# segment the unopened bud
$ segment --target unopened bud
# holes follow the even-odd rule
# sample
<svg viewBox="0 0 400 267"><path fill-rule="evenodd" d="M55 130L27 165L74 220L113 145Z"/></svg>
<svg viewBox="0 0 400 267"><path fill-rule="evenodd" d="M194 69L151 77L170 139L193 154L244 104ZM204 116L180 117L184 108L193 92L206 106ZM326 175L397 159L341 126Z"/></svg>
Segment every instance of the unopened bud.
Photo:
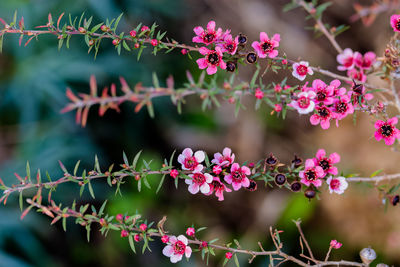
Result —
<svg viewBox="0 0 400 267"><path fill-rule="evenodd" d="M362 260L363 263L368 265L374 260L375 260L377 256L375 251L371 248L365 248L360 251L360 256Z"/></svg>

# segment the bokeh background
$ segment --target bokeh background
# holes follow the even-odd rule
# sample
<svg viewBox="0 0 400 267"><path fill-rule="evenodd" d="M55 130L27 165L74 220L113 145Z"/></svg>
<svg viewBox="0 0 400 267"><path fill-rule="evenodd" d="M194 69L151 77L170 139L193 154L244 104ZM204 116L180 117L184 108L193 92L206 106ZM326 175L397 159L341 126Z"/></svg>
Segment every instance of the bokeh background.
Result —
<svg viewBox="0 0 400 267"><path fill-rule="evenodd" d="M295 153L304 157L312 157L318 148L325 148L328 153L338 152L342 159L338 167L345 173L358 173L365 176L380 168L387 173L399 172L399 154L392 152L385 145L374 140L372 123L366 115L359 115L355 126L351 118L341 121L339 128L333 127L326 131L310 125L307 117L291 112L285 121L269 115L267 107L254 112L254 99L249 97L244 100L248 108L235 118L233 105L224 102L221 108L201 111L198 97L190 97L180 116L168 98L158 99L155 103L156 118L151 120L145 110L135 114L132 105L124 103L120 114L110 111L101 119L93 109L87 127L82 128L74 123L74 113L60 114L60 109L66 104L65 89L70 86L75 91L87 92L90 74L96 75L99 86L106 86L123 76L131 84L139 82L149 85L153 71L164 81L171 73L178 85L185 82L185 69L191 70L195 76L199 74L196 64L176 51L166 55L159 54L157 58L145 52L140 62L136 62L136 54L123 53L119 57L111 45L104 42L96 60L88 54L82 37L71 38L70 49L57 50L57 40L52 36L43 36L26 47L18 47L18 37L7 35L0 61L0 175L7 184L15 183L14 172L24 174L26 160L35 169L48 170L54 178L61 174L57 161L61 160L70 169L78 159L82 161L81 167L91 168L96 153L103 167L122 162L122 151L132 158L139 150L143 150L145 159L155 159L154 165L161 164L160 160L186 147L205 150L210 156L228 146L233 149L239 162L259 160L272 152L283 162L289 162ZM114 196L114 190L101 181L94 182L95 201L86 192L81 198L75 185L61 185L54 194L54 199L70 205L74 199L79 203L91 202L98 207L106 198L110 199L107 212L112 214L138 211L151 220L158 221L163 215L168 214L166 227L175 233L183 233L187 226L207 226L208 230L200 235L205 241L219 237L221 242L229 242L234 238L238 239L244 248L257 249L257 241L261 241L265 248L273 248L267 233L270 225L283 230L284 249L287 253L299 255L298 235L292 220L302 217L304 230L316 257L324 258L331 239L336 239L344 244L341 249L332 253L332 259L359 260L358 253L363 247L372 246L380 257L375 263L382 261L396 266L400 265L400 216L398 207L390 207L386 213L376 191L363 184L352 184L344 196L322 194L320 201L308 202L302 195L280 190L265 189L260 185L256 192L241 191L227 194L225 202L218 202L216 198L189 194L183 183L177 191L169 178L163 188L157 195L154 190L145 189L139 194L134 180L122 186L123 197ZM0 17L10 21L15 10L24 17L27 27L45 24L49 11L55 17L64 12L79 16L83 11L97 23L124 13L119 29L127 32L140 22L150 25L155 21L171 38L190 44L194 26L204 25L213 18L221 28L231 28L233 33L245 33L251 41L257 39L259 32L280 33L282 38L280 50L293 59L301 58L331 70L336 71L335 51L324 38L315 39L312 33L303 29L314 22L304 20L305 13L302 9L283 14L282 7L287 1L235 0L134 0L51 0L1 0L0 5ZM8 205L0 208L0 267L45 266L170 266L169 260L161 254L163 246L159 241L151 243L152 253L133 255L126 240L120 238L119 233L112 233L106 238L93 230L91 243L87 243L85 230L70 221L67 233L63 232L61 225L50 226L50 219L32 211L22 222L17 199L9 199ZM337 39L344 46L361 52L374 51L380 55L390 37L389 14L383 14L368 28L359 22L351 23L352 28ZM325 15L326 22L336 25L348 23L355 1L337 0ZM179 266L204 266L199 254L194 254L189 263L182 261ZM224 253L220 252L210 260L210 266L222 265ZM253 66L242 68L241 78L247 81L254 70ZM279 81L290 72L278 75L268 74L264 81ZM267 266L268 258L257 258L252 266ZM242 265L247 266L248 257L238 256ZM369 77L370 82L381 83L376 77ZM289 84L294 85L298 82L289 76ZM152 184L156 185L159 177L152 177Z"/></svg>

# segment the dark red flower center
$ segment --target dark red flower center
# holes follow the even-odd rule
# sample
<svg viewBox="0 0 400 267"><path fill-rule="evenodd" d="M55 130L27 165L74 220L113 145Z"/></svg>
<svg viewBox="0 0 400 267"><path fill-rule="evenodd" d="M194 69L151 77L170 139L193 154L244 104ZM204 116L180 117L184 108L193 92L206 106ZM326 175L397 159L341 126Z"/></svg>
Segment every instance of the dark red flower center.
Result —
<svg viewBox="0 0 400 267"><path fill-rule="evenodd" d="M382 125L380 129L381 130L381 134L386 137L388 137L392 136L393 132L393 127L391 125L387 124L383 125Z"/></svg>
<svg viewBox="0 0 400 267"><path fill-rule="evenodd" d="M345 102L340 101L336 103L335 108L336 112L339 113L345 113L347 111L348 107L347 103Z"/></svg>
<svg viewBox="0 0 400 267"><path fill-rule="evenodd" d="M243 182L242 181L244 177L244 176L240 171L236 171L231 173L232 177L232 180L237 183Z"/></svg>
<svg viewBox="0 0 400 267"><path fill-rule="evenodd" d="M306 97L303 96L299 98L298 101L298 105L302 108L307 108L310 104L310 100Z"/></svg>
<svg viewBox="0 0 400 267"><path fill-rule="evenodd" d="M222 185L219 181L214 180L213 182L212 180L211 186L215 191L219 191L224 189L223 183Z"/></svg>
<svg viewBox="0 0 400 267"><path fill-rule="evenodd" d="M216 53L218 52L212 52L208 54L207 59L208 62L213 65L218 65L220 59L218 54Z"/></svg>
<svg viewBox="0 0 400 267"><path fill-rule="evenodd" d="M338 179L334 179L332 180L331 180L330 184L330 188L334 190L339 189L340 185L340 181Z"/></svg>
<svg viewBox="0 0 400 267"><path fill-rule="evenodd" d="M309 170L305 172L305 175L307 180L311 180L312 181L316 179L316 174L314 170Z"/></svg>
<svg viewBox="0 0 400 267"><path fill-rule="evenodd" d="M203 40L204 42L209 43L213 41L215 37L215 33L208 33L204 35Z"/></svg>
<svg viewBox="0 0 400 267"><path fill-rule="evenodd" d="M318 115L323 118L325 118L329 117L330 113L328 109L325 107L321 107L323 108L319 108L318 111Z"/></svg>
<svg viewBox="0 0 400 267"><path fill-rule="evenodd" d="M325 171L329 169L331 167L331 163L330 163L329 159L325 158L322 158L319 162L319 166Z"/></svg>
<svg viewBox="0 0 400 267"><path fill-rule="evenodd" d="M262 42L261 46L264 52L267 53L272 51L273 50L273 46L271 41L267 41L263 43Z"/></svg>
<svg viewBox="0 0 400 267"><path fill-rule="evenodd" d="M353 57L349 56L350 57L345 58L343 64L346 68L348 68L352 66L353 62Z"/></svg>
<svg viewBox="0 0 400 267"><path fill-rule="evenodd" d="M201 185L205 183L206 179L204 174L200 173L194 173L193 176L193 182L199 185Z"/></svg>
<svg viewBox="0 0 400 267"><path fill-rule="evenodd" d="M301 76L307 75L308 69L308 67L304 65L299 65L296 70L297 73Z"/></svg>
<svg viewBox="0 0 400 267"><path fill-rule="evenodd" d="M174 254L178 254L181 255L185 253L186 246L183 242L178 240L173 246L174 252Z"/></svg>
<svg viewBox="0 0 400 267"><path fill-rule="evenodd" d="M395 25L396 29L400 31L400 19L397 20Z"/></svg>
<svg viewBox="0 0 400 267"><path fill-rule="evenodd" d="M317 100L319 101L323 101L325 100L327 95L326 94L325 90L321 90L317 92Z"/></svg>
<svg viewBox="0 0 400 267"><path fill-rule="evenodd" d="M198 163L195 157L189 157L185 159L184 164L185 168L190 169L188 170L192 170L196 168L198 164Z"/></svg>
<svg viewBox="0 0 400 267"><path fill-rule="evenodd" d="M235 50L236 45L233 43L228 43L225 47L228 52L231 53Z"/></svg>

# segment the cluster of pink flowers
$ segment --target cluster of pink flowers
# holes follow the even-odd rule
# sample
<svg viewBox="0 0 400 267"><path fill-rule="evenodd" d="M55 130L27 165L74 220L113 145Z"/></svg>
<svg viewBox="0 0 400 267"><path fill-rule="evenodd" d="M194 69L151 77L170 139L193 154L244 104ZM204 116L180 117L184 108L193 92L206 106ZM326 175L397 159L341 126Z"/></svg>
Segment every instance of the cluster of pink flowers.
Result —
<svg viewBox="0 0 400 267"><path fill-rule="evenodd" d="M210 46L210 49L206 47L201 47L199 51L204 57L199 59L196 61L200 69L206 69L207 74L211 75L217 73L217 68L226 69L227 65L223 59L225 54L227 58L236 54L240 46L239 36L233 37L229 29L224 31L220 28L217 29L215 21L209 21L205 30L201 25L194 28L194 33L197 35L192 38L193 42ZM279 52L275 49L279 46L280 39L280 35L276 34L270 39L265 32L260 32L260 42L256 41L251 44L260 59L266 57L273 58L277 56Z"/></svg>
<svg viewBox="0 0 400 267"><path fill-rule="evenodd" d="M224 192L229 192L233 191L227 186L230 185L236 191L243 187L246 188L250 186L250 181L248 177L251 173L249 168L246 166L241 166L237 163L234 162L235 158L235 154L233 154L230 148L224 148L223 153L215 153L214 157L211 161L212 165L212 173L203 172L203 166L201 163L205 160L205 155L203 151L198 151L194 153L191 148L186 148L178 157L178 162L180 163L183 170L189 170L194 172L187 175L192 179L186 179L185 182L189 185L188 189L190 193L195 194L200 192L206 195L210 195L215 194L219 201L224 201Z"/></svg>
<svg viewBox="0 0 400 267"><path fill-rule="evenodd" d="M351 48L345 48L342 54L337 55L337 60L340 65L338 66L338 70L343 71L347 71L347 76L355 80L359 81L363 83L365 82L367 78L365 74L365 71L369 70L376 61L376 54L373 52L368 52L363 55L359 52L355 51L354 53Z"/></svg>
<svg viewBox="0 0 400 267"><path fill-rule="evenodd" d="M362 91L352 90L347 91L344 87L339 87L342 85L338 79L331 81L329 85L319 79L317 79L312 82L312 86L308 88L307 83L300 88L300 92L296 92L293 97L293 100L287 105L296 109L301 114L307 114L314 111L314 113L310 118L311 124L316 125L320 124L323 129L329 129L331 120L336 120L336 126L338 126L338 122L343 119L348 115L354 113L354 107L359 105L359 97L367 96ZM358 90L362 90L359 87Z"/></svg>
<svg viewBox="0 0 400 267"><path fill-rule="evenodd" d="M330 193L334 192L338 194L343 194L347 188L348 184L344 177L332 177L338 174L338 169L333 165L340 162L340 157L337 153L333 153L328 156L326 155L326 151L323 149L319 149L316 154L315 158L305 160L305 169L299 173L301 180L299 181L308 187L312 185L317 188L323 184L323 179L330 175L326 180L327 185L328 183Z"/></svg>

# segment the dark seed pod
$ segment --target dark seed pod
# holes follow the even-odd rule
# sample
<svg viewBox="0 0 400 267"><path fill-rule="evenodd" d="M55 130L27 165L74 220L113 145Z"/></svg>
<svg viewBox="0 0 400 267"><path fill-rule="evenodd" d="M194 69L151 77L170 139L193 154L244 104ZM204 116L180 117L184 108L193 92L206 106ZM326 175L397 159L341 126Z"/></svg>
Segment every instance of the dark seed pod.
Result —
<svg viewBox="0 0 400 267"><path fill-rule="evenodd" d="M252 64L256 62L257 61L257 57L256 53L252 52L251 52L247 54L246 59L249 64Z"/></svg>
<svg viewBox="0 0 400 267"><path fill-rule="evenodd" d="M234 62L230 61L226 63L226 70L230 72L234 72L236 68L236 64Z"/></svg>
<svg viewBox="0 0 400 267"><path fill-rule="evenodd" d="M362 92L363 86L362 84L357 84L353 78L353 82L354 84L352 88L352 89L356 94L360 94L361 96Z"/></svg>
<svg viewBox="0 0 400 267"><path fill-rule="evenodd" d="M277 185L281 185L285 184L286 180L286 176L283 174L279 173L275 175L275 182Z"/></svg>
<svg viewBox="0 0 400 267"><path fill-rule="evenodd" d="M396 195L392 197L391 199L391 203L394 207L395 206L400 202L400 198L399 195Z"/></svg>
<svg viewBox="0 0 400 267"><path fill-rule="evenodd" d="M247 36L240 33L238 39L239 44L241 45L245 45L247 42Z"/></svg>
<svg viewBox="0 0 400 267"><path fill-rule="evenodd" d="M271 153L269 157L265 159L265 163L271 167L275 166L278 162L277 158Z"/></svg>
<svg viewBox="0 0 400 267"><path fill-rule="evenodd" d="M302 165L303 161L303 160L296 155L295 154L293 161L292 159L292 163L294 166L296 168Z"/></svg>
<svg viewBox="0 0 400 267"><path fill-rule="evenodd" d="M253 191L257 190L257 184L254 180L250 180L250 183L248 187L245 188L249 191Z"/></svg>
<svg viewBox="0 0 400 267"><path fill-rule="evenodd" d="M294 181L296 182L293 182L290 186L291 190L294 192L298 192L300 191L302 186L300 182Z"/></svg>
<svg viewBox="0 0 400 267"><path fill-rule="evenodd" d="M311 199L315 197L316 195L315 189L314 191L312 188L308 188L304 193L305 197L308 197L306 198Z"/></svg>

